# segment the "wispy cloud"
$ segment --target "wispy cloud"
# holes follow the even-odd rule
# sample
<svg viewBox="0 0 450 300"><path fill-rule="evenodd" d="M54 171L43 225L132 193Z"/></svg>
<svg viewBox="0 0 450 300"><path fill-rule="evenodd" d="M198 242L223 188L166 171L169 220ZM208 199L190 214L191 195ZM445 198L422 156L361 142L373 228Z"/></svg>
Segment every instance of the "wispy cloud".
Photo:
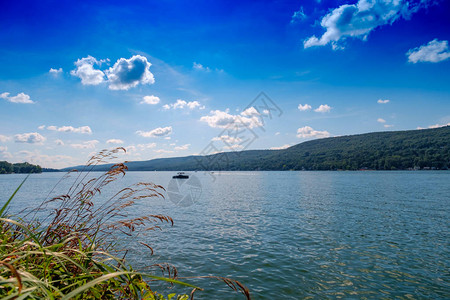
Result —
<svg viewBox="0 0 450 300"><path fill-rule="evenodd" d="M78 143L70 144L71 147L77 149L95 149L97 144L100 142L97 140L89 140L91 141L87 141L80 143Z"/></svg>
<svg viewBox="0 0 450 300"><path fill-rule="evenodd" d="M124 142L123 140L119 139L110 139L105 143L110 144L123 144Z"/></svg>
<svg viewBox="0 0 450 300"><path fill-rule="evenodd" d="M301 21L305 20L307 17L308 16L304 13L304 9L302 5L299 10L294 12L294 14L292 15L290 23L293 24L298 22Z"/></svg>
<svg viewBox="0 0 450 300"><path fill-rule="evenodd" d="M381 99L377 100L377 103L380 104L386 104L390 102L390 100L386 99L385 100Z"/></svg>
<svg viewBox="0 0 450 300"><path fill-rule="evenodd" d="M448 48L448 41L445 40L441 41L434 39L427 44L410 50L406 54L408 57L408 61L412 63L425 62L437 63L446 60L450 57L450 52Z"/></svg>
<svg viewBox="0 0 450 300"><path fill-rule="evenodd" d="M181 150L188 150L190 146L190 144L184 144L186 145L178 146L174 147L174 149L178 151Z"/></svg>
<svg viewBox="0 0 450 300"><path fill-rule="evenodd" d="M383 118L379 118L378 117L377 122L382 123L386 123L386 120L382 119Z"/></svg>

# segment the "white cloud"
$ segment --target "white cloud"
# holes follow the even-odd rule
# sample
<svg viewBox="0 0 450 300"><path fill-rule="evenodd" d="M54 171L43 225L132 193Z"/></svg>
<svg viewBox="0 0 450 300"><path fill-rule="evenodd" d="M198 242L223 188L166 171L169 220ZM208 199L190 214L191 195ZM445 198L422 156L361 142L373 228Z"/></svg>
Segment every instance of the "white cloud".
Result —
<svg viewBox="0 0 450 300"><path fill-rule="evenodd" d="M270 150L280 150L289 148L291 145L289 144L285 144L285 145L278 147L271 147Z"/></svg>
<svg viewBox="0 0 450 300"><path fill-rule="evenodd" d="M192 110L198 107L201 109L204 109L204 105L202 108L201 105L198 101L186 101L181 99L177 99L175 103L169 104L165 104L163 107L163 109L168 110L172 108L173 109L182 109L187 108Z"/></svg>
<svg viewBox="0 0 450 300"><path fill-rule="evenodd" d="M311 105L307 104L301 105L303 104L299 104L298 107L299 110L302 111L306 111L311 109L312 108Z"/></svg>
<svg viewBox="0 0 450 300"><path fill-rule="evenodd" d="M139 131L135 132L139 135L143 137L161 137L169 135L172 133L172 126L168 126L163 128L161 127L154 129L150 131Z"/></svg>
<svg viewBox="0 0 450 300"><path fill-rule="evenodd" d="M19 93L15 96L8 96L11 94L7 92L4 93L0 94L0 98L2 98L10 102L15 103L27 104L31 104L36 103L30 99L30 96L24 93Z"/></svg>
<svg viewBox="0 0 450 300"><path fill-rule="evenodd" d="M110 139L105 143L110 144L122 144L124 143L123 140L119 139Z"/></svg>
<svg viewBox="0 0 450 300"><path fill-rule="evenodd" d="M64 142L62 140L58 139L57 139L54 141L56 145L60 146L64 146Z"/></svg>
<svg viewBox="0 0 450 300"><path fill-rule="evenodd" d="M3 135L0 134L0 142L4 143L10 140L10 137Z"/></svg>
<svg viewBox="0 0 450 300"><path fill-rule="evenodd" d="M325 105L321 105L316 109L313 111L323 113L328 112L333 108L331 107L326 104Z"/></svg>
<svg viewBox="0 0 450 300"><path fill-rule="evenodd" d="M194 62L193 65L193 69L197 70L206 71L204 72L209 72L212 70L208 67L204 67L202 64Z"/></svg>
<svg viewBox="0 0 450 300"><path fill-rule="evenodd" d="M377 122L382 123L386 123L386 120L382 119L383 118L379 118L378 117Z"/></svg>
<svg viewBox="0 0 450 300"><path fill-rule="evenodd" d="M322 138L329 137L330 135L330 133L326 131L319 131L315 130L309 126L305 126L297 129L297 137L300 138Z"/></svg>
<svg viewBox="0 0 450 300"><path fill-rule="evenodd" d="M276 132L275 135L276 136L280 135L281 133L280 132Z"/></svg>
<svg viewBox="0 0 450 300"><path fill-rule="evenodd" d="M410 50L406 54L408 57L408 61L412 63L423 62L430 62L435 63L443 61L450 58L450 52L448 48L448 40L438 41L436 38L427 44Z"/></svg>
<svg viewBox="0 0 450 300"><path fill-rule="evenodd" d="M217 110L211 111L209 116L204 116L200 118L200 121L206 122L210 127L215 128L226 128L227 126L234 125L239 127L243 127L245 126L251 128L259 127L263 126L263 124L258 116L259 114L255 108L250 107L239 115L233 115L229 114L229 110L223 111Z"/></svg>
<svg viewBox="0 0 450 300"><path fill-rule="evenodd" d="M382 104L386 104L390 102L390 100L384 99L386 100L380 99L377 101L377 103Z"/></svg>
<svg viewBox="0 0 450 300"><path fill-rule="evenodd" d="M185 144L185 145L174 147L175 150L187 150L189 148L190 144Z"/></svg>
<svg viewBox="0 0 450 300"><path fill-rule="evenodd" d="M42 144L46 139L45 137L38 133L34 132L30 133L16 134L15 137L15 142L18 143L27 143Z"/></svg>
<svg viewBox="0 0 450 300"><path fill-rule="evenodd" d="M63 69L61 68L58 69L50 68L49 73L56 77L57 76L63 72Z"/></svg>
<svg viewBox="0 0 450 300"><path fill-rule="evenodd" d="M75 127L71 126L63 126L59 127L52 125L51 126L47 126L47 129L53 131L64 132L68 132L86 134L92 134L92 131L90 127L88 126Z"/></svg>
<svg viewBox="0 0 450 300"><path fill-rule="evenodd" d="M156 147L156 143L148 143L146 144L138 144L137 146L140 150L149 149Z"/></svg>
<svg viewBox="0 0 450 300"><path fill-rule="evenodd" d="M94 69L94 65L100 65L104 61L100 61L93 57L89 55L87 57L79 59L75 63L76 69L71 71L70 74L80 78L83 85L97 85L105 81L105 74L102 70Z"/></svg>
<svg viewBox="0 0 450 300"><path fill-rule="evenodd" d="M297 11L295 11L291 18L291 19L290 23L293 24L299 21L305 20L307 17L305 13L304 12L303 6Z"/></svg>
<svg viewBox="0 0 450 300"><path fill-rule="evenodd" d="M221 136L215 137L211 140L214 141L222 141L226 144L238 144L242 142L242 139L238 137L234 137L226 135Z"/></svg>
<svg viewBox="0 0 450 300"><path fill-rule="evenodd" d="M44 130L46 126L44 125L42 125L37 128L40 130Z"/></svg>
<svg viewBox="0 0 450 300"><path fill-rule="evenodd" d="M34 151L24 151L26 150L16 153L20 161L25 161L29 162L33 164L37 164L43 167L57 168L61 168L81 163L74 160L73 157L65 155L50 155L40 154L40 152L36 150Z"/></svg>
<svg viewBox="0 0 450 300"><path fill-rule="evenodd" d="M105 72L108 78L109 88L113 90L127 90L130 88L135 87L139 84L153 84L155 81L153 74L149 70L151 64L146 57L139 55L135 55L128 59L121 58L110 68Z"/></svg>
<svg viewBox="0 0 450 300"><path fill-rule="evenodd" d="M152 95L147 95L149 96L144 96L142 102L141 100L140 104L147 104L154 105L159 103L160 102L160 98L156 96Z"/></svg>
<svg viewBox="0 0 450 300"><path fill-rule="evenodd" d="M94 149L99 142L98 140L89 140L91 141L86 141L79 144L70 144L70 146L76 149Z"/></svg>
<svg viewBox="0 0 450 300"><path fill-rule="evenodd" d="M249 108L245 110L242 113L241 111L241 115L247 117L260 116L260 113L253 107L249 107Z"/></svg>
<svg viewBox="0 0 450 300"><path fill-rule="evenodd" d="M430 129L443 127L450 126L450 123L446 123L448 124L437 124L431 125L426 128L429 128ZM426 129L422 127L421 127L417 127L417 129Z"/></svg>
<svg viewBox="0 0 450 300"><path fill-rule="evenodd" d="M154 152L159 153L174 153L174 151L161 149L157 149L159 150L154 150Z"/></svg>
<svg viewBox="0 0 450 300"><path fill-rule="evenodd" d="M386 124L382 125L386 128L390 128L394 126L395 125Z"/></svg>
<svg viewBox="0 0 450 300"><path fill-rule="evenodd" d="M314 46L323 46L331 43L333 49L339 49L343 47L338 42L347 38L358 38L366 40L370 32L379 27L384 25L391 24L400 18L410 18L408 17L432 0L414 0L410 1L394 0L360 0L355 4L346 4L334 9L322 18L321 25L326 31L320 38L313 36L304 41L304 48L308 48Z"/></svg>

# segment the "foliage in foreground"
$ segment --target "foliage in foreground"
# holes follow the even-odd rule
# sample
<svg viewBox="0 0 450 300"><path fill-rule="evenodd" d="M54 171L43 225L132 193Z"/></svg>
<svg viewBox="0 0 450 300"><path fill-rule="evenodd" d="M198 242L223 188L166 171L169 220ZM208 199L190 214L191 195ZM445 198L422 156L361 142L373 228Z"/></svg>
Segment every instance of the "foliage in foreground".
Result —
<svg viewBox="0 0 450 300"><path fill-rule="evenodd" d="M192 299L194 292L202 289L191 284L180 281L177 277L177 270L172 266L165 264L157 264L152 267L165 271L162 277L135 271L123 258L119 258L114 250L110 236L118 231L122 234L137 236L145 231L157 228L163 223L173 224L173 220L168 216L160 215L147 215L136 218L126 219L127 211L138 201L155 197L163 197L163 187L149 183L139 183L121 190L103 202L97 203L93 201L103 188L125 174L126 166L122 164L116 164L107 172L97 178L88 178L89 172L71 173L76 175L76 179L67 194L44 201L40 206L24 213L23 219L6 216L6 210L22 183L0 210L0 298L5 299L163 299L181 300ZM151 289L151 281L160 281L189 288L190 296L171 294L164 296ZM250 300L249 292L241 283L230 279L217 277L206 277L222 280L236 291L240 291ZM104 151L90 160L88 166L93 166L113 156L121 148L110 151ZM153 251L149 245L142 243ZM43 215L47 217L38 218Z"/></svg>

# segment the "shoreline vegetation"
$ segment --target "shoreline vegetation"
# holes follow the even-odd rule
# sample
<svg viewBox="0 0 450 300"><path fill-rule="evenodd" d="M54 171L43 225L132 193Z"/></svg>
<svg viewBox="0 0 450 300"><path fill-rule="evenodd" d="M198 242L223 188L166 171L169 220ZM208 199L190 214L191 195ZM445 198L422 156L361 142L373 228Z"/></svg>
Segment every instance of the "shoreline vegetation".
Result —
<svg viewBox="0 0 450 300"><path fill-rule="evenodd" d="M305 142L280 150L251 150L223 152L209 155L166 158L155 159L144 161L132 161L125 163L129 171L253 171L328 170L336 171L343 170L448 170L450 166L450 126L437 128L402 131L388 131L318 139ZM112 164L97 165L92 171L106 171ZM62 169L62 171L69 171L73 169L81 169L85 166L77 166Z"/></svg>
<svg viewBox="0 0 450 300"><path fill-rule="evenodd" d="M112 197L98 199L102 189L126 175L127 167L121 163L113 165L108 171L97 177L88 176L90 169L99 163L115 157L116 152L126 149L119 148L109 151L102 151L88 162L86 172L69 172L60 180L74 180L66 194L44 200L38 207L26 208L15 215L8 215L8 206L27 178L20 185L0 209L0 299L125 299L182 300L193 299L195 292L203 290L199 287L184 280L212 279L221 281L236 292L241 292L246 299L250 299L250 292L245 286L236 280L217 276L201 276L186 278L178 277L178 271L174 266L164 263L155 263L149 266L137 266L141 269L154 270L144 273L127 263L126 258L127 250L116 250L113 236L119 234L132 236L138 246L145 247L151 256L154 252L148 241L138 241L150 230L160 229L164 225L173 226L174 220L168 216L156 214L145 215L132 218L127 217L135 205L142 201L150 201L154 198L163 198L164 187L152 183L140 182L116 192ZM175 285L188 291L178 294L170 291L170 287ZM158 291L154 290L155 282L159 283L157 287Z"/></svg>

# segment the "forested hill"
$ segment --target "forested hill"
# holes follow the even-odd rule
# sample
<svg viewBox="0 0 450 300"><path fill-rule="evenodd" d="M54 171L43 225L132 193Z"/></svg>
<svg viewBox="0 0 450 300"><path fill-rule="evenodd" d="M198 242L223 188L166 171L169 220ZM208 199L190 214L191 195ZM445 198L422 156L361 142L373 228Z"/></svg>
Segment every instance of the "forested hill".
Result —
<svg viewBox="0 0 450 300"><path fill-rule="evenodd" d="M130 171L157 171L167 170L171 171L184 170L188 171L199 170L354 170L364 169L385 170L426 169L450 169L450 126L440 128L417 130L382 132L336 137L320 139L304 142L283 150L254 150L222 153L206 156L196 156L156 159L145 161L138 161L126 163ZM95 170L106 170L110 165L97 166Z"/></svg>
<svg viewBox="0 0 450 300"><path fill-rule="evenodd" d="M27 163L28 162L22 163L15 163L13 164L6 161L0 161L0 174L22 173L41 173L42 169L39 165L35 165Z"/></svg>

